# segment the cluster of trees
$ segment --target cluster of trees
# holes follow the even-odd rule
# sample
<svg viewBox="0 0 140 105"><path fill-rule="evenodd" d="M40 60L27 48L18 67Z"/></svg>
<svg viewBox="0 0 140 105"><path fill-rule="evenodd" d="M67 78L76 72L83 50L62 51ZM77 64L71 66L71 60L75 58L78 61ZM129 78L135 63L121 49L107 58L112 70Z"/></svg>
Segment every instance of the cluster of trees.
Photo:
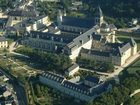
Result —
<svg viewBox="0 0 140 105"><path fill-rule="evenodd" d="M87 104L88 105L121 105L119 104L124 103L124 105L137 105L134 100L136 100L136 98L135 97L131 99L130 96L130 94L134 92L136 90L140 88L140 71L136 71L138 72L135 74L123 73L123 75L121 75L120 80L121 81L120 84L114 86L112 90L110 92L106 93L105 93L99 97L97 98L92 102Z"/></svg>
<svg viewBox="0 0 140 105"><path fill-rule="evenodd" d="M140 105L140 93L137 93L136 95L129 99L125 105Z"/></svg>
<svg viewBox="0 0 140 105"><path fill-rule="evenodd" d="M28 47L24 48L18 49L15 51L29 56L31 60L31 61L41 64L41 66L48 70L54 70L54 71L63 73L67 68L71 66L71 61L68 56L66 56L62 54L58 54L46 52L41 51L37 50L34 50Z"/></svg>
<svg viewBox="0 0 140 105"><path fill-rule="evenodd" d="M114 86L112 90L110 92L106 93L105 93L101 96L97 98L93 101L93 103L88 104L91 105L119 105L123 102L129 99L129 92L130 92L128 88L121 86L117 85L119 86Z"/></svg>
<svg viewBox="0 0 140 105"><path fill-rule="evenodd" d="M13 8L13 2L16 0L0 0L0 7L2 10L6 10L8 8Z"/></svg>
<svg viewBox="0 0 140 105"><path fill-rule="evenodd" d="M83 0L84 3L88 4L88 7L90 11L94 10L95 7L97 7L97 5L100 5L102 8L105 14L109 16L117 18L115 17L126 17L124 18L133 17L140 17L139 11L140 9L140 1L138 0L115 0L117 1L111 0Z"/></svg>
<svg viewBox="0 0 140 105"><path fill-rule="evenodd" d="M84 4L84 9L85 7L87 11L91 11L87 13L91 13L89 14L94 15L95 9L99 4L103 11L103 13L108 17L105 17L107 22L110 22L115 24L118 28L126 27L128 26L128 22L132 19L130 18L139 18L140 16L139 12L140 8L140 1L138 0L116 0L118 1L110 0L83 0Z"/></svg>
<svg viewBox="0 0 140 105"><path fill-rule="evenodd" d="M102 72L113 72L114 70L114 65L112 63L98 62L94 60L82 58L80 57L78 57L76 61L80 66L84 68L91 69Z"/></svg>
<svg viewBox="0 0 140 105"><path fill-rule="evenodd" d="M58 91L48 87L40 83L34 83L33 85L34 97L35 101L35 105L79 105L77 104L82 105L84 105L84 103L78 102L80 103L75 102L73 98L66 95Z"/></svg>

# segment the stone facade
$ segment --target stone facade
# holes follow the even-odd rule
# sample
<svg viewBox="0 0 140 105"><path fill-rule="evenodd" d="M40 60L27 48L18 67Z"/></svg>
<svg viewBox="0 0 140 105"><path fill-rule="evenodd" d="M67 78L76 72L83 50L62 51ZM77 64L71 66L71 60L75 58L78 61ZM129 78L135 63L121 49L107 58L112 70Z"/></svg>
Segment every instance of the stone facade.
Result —
<svg viewBox="0 0 140 105"><path fill-rule="evenodd" d="M90 86L88 87L83 85L85 84L81 83L83 84L70 82L71 81L67 80L63 77L59 75L49 72L46 72L41 75L39 77L40 82L47 85L60 91L61 92L62 92L69 95L70 96L75 97L77 99L84 101L89 101L87 102L91 101L99 95L106 91L108 91L109 87L109 84L104 82L100 83L96 83L90 87ZM92 78L91 82L95 82L97 81L94 81Z"/></svg>

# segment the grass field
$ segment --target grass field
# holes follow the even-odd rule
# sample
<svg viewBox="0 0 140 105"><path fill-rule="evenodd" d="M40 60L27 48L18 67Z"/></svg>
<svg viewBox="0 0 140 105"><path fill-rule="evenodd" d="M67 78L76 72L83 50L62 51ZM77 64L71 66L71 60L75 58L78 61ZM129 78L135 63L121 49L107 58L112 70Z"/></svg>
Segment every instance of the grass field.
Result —
<svg viewBox="0 0 140 105"><path fill-rule="evenodd" d="M135 71L139 71L140 69L140 57L137 61L136 59L136 63L135 61L132 65L129 66L127 70L128 72L128 73L132 74L137 72Z"/></svg>

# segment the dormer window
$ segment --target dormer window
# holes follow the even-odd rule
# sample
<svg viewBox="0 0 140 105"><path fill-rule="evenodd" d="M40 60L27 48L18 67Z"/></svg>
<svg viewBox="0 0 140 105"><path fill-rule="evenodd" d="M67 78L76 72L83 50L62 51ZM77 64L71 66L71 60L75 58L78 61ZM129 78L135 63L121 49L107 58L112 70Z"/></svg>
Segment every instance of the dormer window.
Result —
<svg viewBox="0 0 140 105"><path fill-rule="evenodd" d="M51 38L52 42L54 39L53 35Z"/></svg>
<svg viewBox="0 0 140 105"><path fill-rule="evenodd" d="M61 38L61 42L63 42L63 38Z"/></svg>
<svg viewBox="0 0 140 105"><path fill-rule="evenodd" d="M83 40L79 40L80 44L83 44Z"/></svg>
<svg viewBox="0 0 140 105"><path fill-rule="evenodd" d="M91 39L91 35L88 35L88 39Z"/></svg>

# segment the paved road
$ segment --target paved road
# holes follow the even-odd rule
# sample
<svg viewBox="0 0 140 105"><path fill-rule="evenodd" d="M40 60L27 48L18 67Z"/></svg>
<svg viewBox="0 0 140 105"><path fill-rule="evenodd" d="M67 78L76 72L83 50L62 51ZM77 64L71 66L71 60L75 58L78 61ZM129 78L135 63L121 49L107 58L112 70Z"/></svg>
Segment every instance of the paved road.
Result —
<svg viewBox="0 0 140 105"><path fill-rule="evenodd" d="M1 72L6 76L8 77L11 82L16 93L19 105L27 105L27 100L26 93L24 87L20 84L22 83L18 84L20 83L12 77L12 76L8 74L4 71L1 69L0 68L0 72Z"/></svg>
<svg viewBox="0 0 140 105"><path fill-rule="evenodd" d="M118 31L131 32L136 31L134 30L140 29L140 25L135 26L137 27L128 28L118 29Z"/></svg>
<svg viewBox="0 0 140 105"><path fill-rule="evenodd" d="M131 95L130 93L130 97L132 97L138 93L140 93L140 89L135 90Z"/></svg>

